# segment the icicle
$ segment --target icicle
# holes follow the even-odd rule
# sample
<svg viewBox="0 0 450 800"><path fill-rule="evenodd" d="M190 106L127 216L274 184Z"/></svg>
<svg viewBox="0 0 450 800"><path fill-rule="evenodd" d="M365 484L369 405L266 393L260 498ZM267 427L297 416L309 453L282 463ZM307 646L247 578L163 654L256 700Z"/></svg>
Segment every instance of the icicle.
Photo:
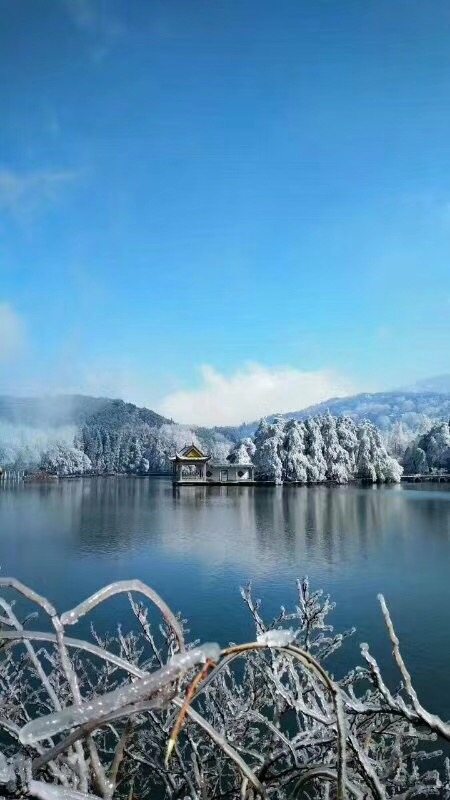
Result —
<svg viewBox="0 0 450 800"><path fill-rule="evenodd" d="M40 740L51 737L67 729L95 721L102 718L124 706L135 703L150 697L172 682L181 674L197 664L204 663L208 660L218 661L220 654L220 646L215 643L207 643L200 647L195 648L187 652L175 655L165 666L143 678L138 679L132 683L127 684L79 706L72 706L55 713L33 720L25 725L20 732L19 737L22 744L32 744Z"/></svg>
<svg viewBox="0 0 450 800"><path fill-rule="evenodd" d="M257 642L263 644L275 647L282 647L291 644L295 639L295 632L291 629L278 629L267 631L257 636Z"/></svg>

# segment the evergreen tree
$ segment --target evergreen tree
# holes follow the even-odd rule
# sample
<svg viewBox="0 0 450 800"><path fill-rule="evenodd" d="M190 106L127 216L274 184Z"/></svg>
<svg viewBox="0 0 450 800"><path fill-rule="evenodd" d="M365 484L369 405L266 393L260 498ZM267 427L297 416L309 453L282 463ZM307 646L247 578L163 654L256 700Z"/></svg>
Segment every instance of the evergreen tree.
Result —
<svg viewBox="0 0 450 800"><path fill-rule="evenodd" d="M285 427L283 470L283 479L287 481L293 481L306 483L308 479L308 470L309 464L308 459L305 454L305 448L306 430L304 424L295 420L289 420Z"/></svg>
<svg viewBox="0 0 450 800"><path fill-rule="evenodd" d="M283 432L283 420L275 419L270 425L266 420L262 420L255 435L255 450L254 461L257 472L262 480L271 480L277 483L282 483L283 471L281 455L282 450Z"/></svg>

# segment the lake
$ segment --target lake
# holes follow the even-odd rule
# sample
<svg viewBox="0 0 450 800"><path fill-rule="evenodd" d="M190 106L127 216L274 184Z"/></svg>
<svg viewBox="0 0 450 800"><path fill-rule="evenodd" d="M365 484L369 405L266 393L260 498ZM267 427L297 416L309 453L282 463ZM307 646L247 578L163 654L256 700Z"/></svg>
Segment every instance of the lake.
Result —
<svg viewBox="0 0 450 800"><path fill-rule="evenodd" d="M359 659L359 642L368 641L390 680L398 682L376 595L384 592L421 700L445 717L450 717L450 674L447 667L450 648L450 487L442 484L417 484L383 487L181 487L174 491L169 479L94 478L61 481L45 485L24 484L0 489L0 563L2 575L12 574L47 596L64 611L101 586L117 579L137 577L152 585L175 610L181 610L190 623L191 638L218 639L223 644L252 637L252 626L238 590L251 579L268 615L276 613L280 606L296 603L295 577L309 576L313 588L323 588L337 603L331 619L338 631L354 625L358 631L345 644L336 669L344 669ZM116 605L102 606L100 626L113 630L118 612Z"/></svg>

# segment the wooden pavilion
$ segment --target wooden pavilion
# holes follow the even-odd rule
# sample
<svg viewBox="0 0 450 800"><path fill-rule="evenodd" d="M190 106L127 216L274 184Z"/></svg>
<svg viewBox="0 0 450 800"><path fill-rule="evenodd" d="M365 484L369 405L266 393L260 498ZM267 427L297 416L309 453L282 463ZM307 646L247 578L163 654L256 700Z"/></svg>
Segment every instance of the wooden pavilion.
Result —
<svg viewBox="0 0 450 800"><path fill-rule="evenodd" d="M188 482L206 482L206 464L211 459L210 455L204 453L196 446L193 444L183 448L180 452L176 452L174 457L169 458L172 463L173 475L173 483Z"/></svg>
<svg viewBox="0 0 450 800"><path fill-rule="evenodd" d="M216 463L211 459L211 455L204 453L196 445L192 444L185 447L170 458L172 465L173 483L178 485L205 484L246 484L254 482L254 465L227 462L223 463Z"/></svg>

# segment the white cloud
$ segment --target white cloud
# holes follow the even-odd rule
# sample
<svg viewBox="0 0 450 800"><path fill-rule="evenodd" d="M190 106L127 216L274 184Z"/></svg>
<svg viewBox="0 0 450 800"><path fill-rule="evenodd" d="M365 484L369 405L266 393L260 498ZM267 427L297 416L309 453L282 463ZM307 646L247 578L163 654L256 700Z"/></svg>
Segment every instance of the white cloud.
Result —
<svg viewBox="0 0 450 800"><path fill-rule="evenodd" d="M0 208L19 218L27 217L47 206L55 201L64 185L73 180L75 176L74 172L53 170L45 171L36 171L21 173L7 169L0 169Z"/></svg>
<svg viewBox="0 0 450 800"><path fill-rule="evenodd" d="M25 342L25 328L21 318L7 302L0 302L0 362L9 360L19 354Z"/></svg>
<svg viewBox="0 0 450 800"><path fill-rule="evenodd" d="M71 355L65 364L63 356L55 363L52 372L51 392L58 394L76 394L80 393L89 395L122 399L126 401L152 408L150 388L144 378L131 369L117 361L109 363L84 360L77 354Z"/></svg>
<svg viewBox="0 0 450 800"><path fill-rule="evenodd" d="M178 422L205 425L232 425L247 421L251 421L270 414L298 410L335 396L341 396L353 393L355 389L350 382L330 371L325 370L311 371L303 371L288 367L269 368L258 364L248 364L230 376L225 376L210 366L201 367L202 383L199 388L175 391L164 397L157 410L164 415L173 418Z"/></svg>

